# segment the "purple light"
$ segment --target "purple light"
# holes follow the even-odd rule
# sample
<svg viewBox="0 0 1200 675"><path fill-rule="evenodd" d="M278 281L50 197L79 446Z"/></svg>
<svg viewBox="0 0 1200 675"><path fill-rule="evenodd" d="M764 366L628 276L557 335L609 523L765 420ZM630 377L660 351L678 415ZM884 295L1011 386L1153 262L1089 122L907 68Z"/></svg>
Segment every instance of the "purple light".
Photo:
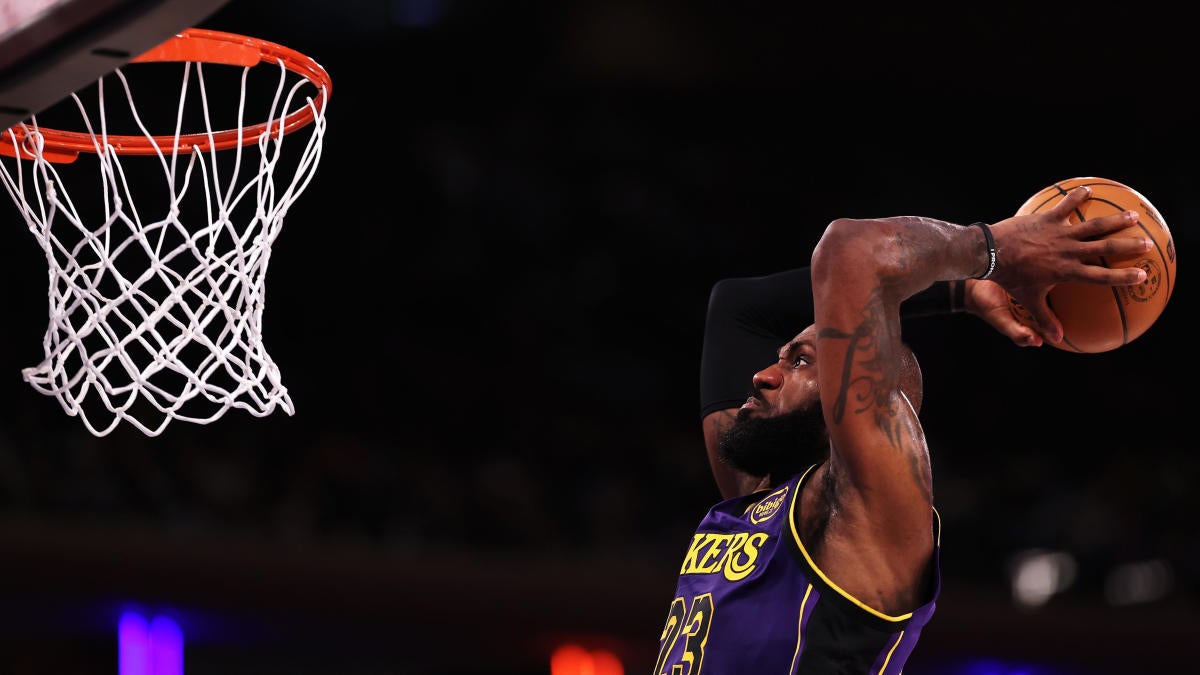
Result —
<svg viewBox="0 0 1200 675"><path fill-rule="evenodd" d="M175 621L165 616L158 616L153 619L150 626L150 635L152 648L151 661L153 668L152 675L183 675L183 637L181 629Z"/></svg>
<svg viewBox="0 0 1200 675"><path fill-rule="evenodd" d="M149 664L150 641L146 619L136 612L125 612L120 618L118 630L119 664L119 675L152 675Z"/></svg>
<svg viewBox="0 0 1200 675"><path fill-rule="evenodd" d="M183 636L179 625L169 617L159 616L148 622L142 615L133 611L127 611L121 615L118 628L119 675L183 675Z"/></svg>

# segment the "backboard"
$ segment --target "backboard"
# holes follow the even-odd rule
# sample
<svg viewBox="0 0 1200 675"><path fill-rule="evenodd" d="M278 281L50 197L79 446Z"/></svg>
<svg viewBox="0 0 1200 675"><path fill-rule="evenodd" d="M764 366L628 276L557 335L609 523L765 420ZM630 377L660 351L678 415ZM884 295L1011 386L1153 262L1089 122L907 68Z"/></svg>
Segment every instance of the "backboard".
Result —
<svg viewBox="0 0 1200 675"><path fill-rule="evenodd" d="M198 25L230 0L0 0L0 130L19 123L160 43L181 30Z"/></svg>

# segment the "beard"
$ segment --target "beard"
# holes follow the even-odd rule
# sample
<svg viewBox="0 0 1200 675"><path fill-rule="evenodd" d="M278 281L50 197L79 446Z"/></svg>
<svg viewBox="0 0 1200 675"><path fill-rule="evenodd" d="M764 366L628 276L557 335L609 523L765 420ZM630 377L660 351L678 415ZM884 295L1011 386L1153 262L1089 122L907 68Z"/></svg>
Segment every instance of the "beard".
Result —
<svg viewBox="0 0 1200 675"><path fill-rule="evenodd" d="M770 476L779 481L801 471L823 454L822 450L827 450L829 438L819 403L809 408L797 410L774 417L751 417L740 412L732 426L723 433L719 441L719 455L724 462L736 469L757 477Z"/></svg>

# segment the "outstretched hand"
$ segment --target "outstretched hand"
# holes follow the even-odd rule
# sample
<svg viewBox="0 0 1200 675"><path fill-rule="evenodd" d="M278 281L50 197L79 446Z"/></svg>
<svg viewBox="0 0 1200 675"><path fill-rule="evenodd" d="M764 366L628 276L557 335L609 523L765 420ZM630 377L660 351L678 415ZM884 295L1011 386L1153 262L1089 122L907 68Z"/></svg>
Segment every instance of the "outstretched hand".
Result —
<svg viewBox="0 0 1200 675"><path fill-rule="evenodd" d="M1138 219L1137 211L1128 211L1072 224L1068 218L1091 194L1090 188L1083 186L1070 191L1055 207L1036 213L1011 217L991 225L997 252L997 267L989 279L996 284L975 283L967 287L968 295L976 305L968 308L1019 344L1033 345L1043 338L1057 344L1063 338L1063 327L1046 300L1050 290L1060 282L1078 282L1114 286L1135 285L1145 280L1145 272L1137 267L1109 268L1100 261L1105 258L1126 258L1147 252L1154 242L1146 237L1102 237L1132 227ZM1039 337L1024 335L1010 309L1004 290L1031 313ZM1009 315L1006 319L1000 316L1001 311Z"/></svg>

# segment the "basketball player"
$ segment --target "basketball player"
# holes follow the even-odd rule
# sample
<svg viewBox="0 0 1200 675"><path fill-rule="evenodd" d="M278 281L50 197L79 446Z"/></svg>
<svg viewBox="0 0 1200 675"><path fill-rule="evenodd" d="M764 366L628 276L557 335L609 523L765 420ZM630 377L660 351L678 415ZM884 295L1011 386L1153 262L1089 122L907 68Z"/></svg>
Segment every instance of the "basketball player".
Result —
<svg viewBox="0 0 1200 675"><path fill-rule="evenodd" d="M1009 218L993 225L961 226L926 218L838 219L829 225L814 250L810 267L766 276L717 282L710 297L701 364L702 424L710 463L723 498L704 516L686 551L661 636L655 674L712 675L755 673L895 675L901 672L934 608L940 589L939 532L928 450L920 420L922 378L918 362L901 337L902 302L905 317L942 311L969 311L1023 347L1062 340L1062 327L1044 299L1052 285L1070 280L1116 286L1139 284L1145 275L1135 268L1111 269L1085 261L1146 252L1152 243L1142 238L1089 239L1131 226L1137 216L1133 211L1068 226L1068 214L1090 194L1081 187L1044 213ZM1035 315L1036 332L1012 319L1005 290Z"/></svg>

